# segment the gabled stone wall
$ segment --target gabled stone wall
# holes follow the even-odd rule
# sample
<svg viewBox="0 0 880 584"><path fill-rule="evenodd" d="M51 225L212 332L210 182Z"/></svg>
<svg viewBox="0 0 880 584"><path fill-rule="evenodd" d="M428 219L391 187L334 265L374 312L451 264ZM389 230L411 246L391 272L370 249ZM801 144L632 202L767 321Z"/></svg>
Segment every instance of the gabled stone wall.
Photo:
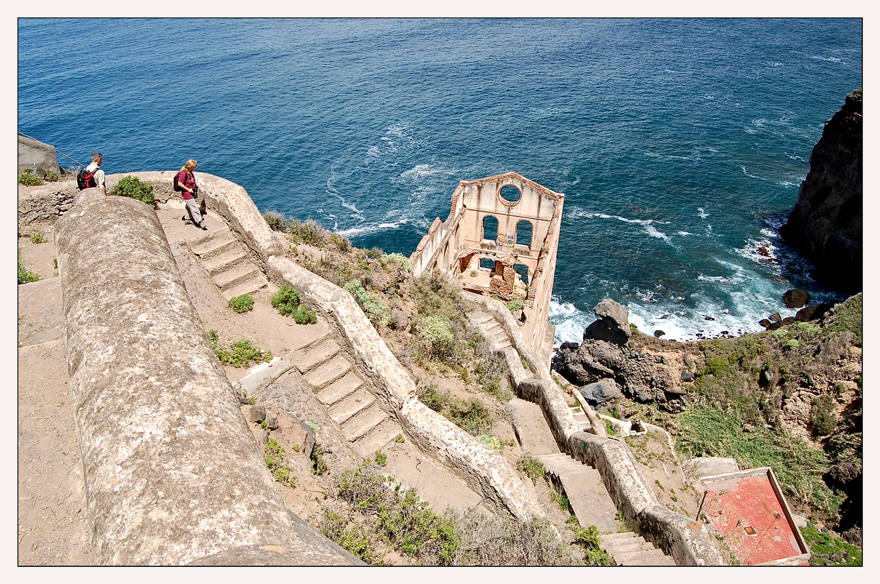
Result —
<svg viewBox="0 0 880 584"><path fill-rule="evenodd" d="M534 351L549 360L554 328L548 322L564 196L512 172L472 181L462 181L453 194L450 215L444 223L437 218L412 255L415 276L437 269L447 272L461 280L465 289L478 293L493 293L507 300L522 299L524 304L521 323L522 336ZM525 272L527 282L523 281L521 272Z"/></svg>

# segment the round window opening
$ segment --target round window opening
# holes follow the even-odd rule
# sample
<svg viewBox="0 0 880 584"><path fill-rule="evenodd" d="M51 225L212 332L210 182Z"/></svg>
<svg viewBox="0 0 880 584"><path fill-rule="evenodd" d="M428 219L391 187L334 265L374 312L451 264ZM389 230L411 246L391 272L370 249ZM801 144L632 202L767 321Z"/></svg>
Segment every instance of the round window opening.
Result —
<svg viewBox="0 0 880 584"><path fill-rule="evenodd" d="M517 187L513 185L504 185L500 191L500 197L508 203L515 203L519 201L522 195L521 191Z"/></svg>

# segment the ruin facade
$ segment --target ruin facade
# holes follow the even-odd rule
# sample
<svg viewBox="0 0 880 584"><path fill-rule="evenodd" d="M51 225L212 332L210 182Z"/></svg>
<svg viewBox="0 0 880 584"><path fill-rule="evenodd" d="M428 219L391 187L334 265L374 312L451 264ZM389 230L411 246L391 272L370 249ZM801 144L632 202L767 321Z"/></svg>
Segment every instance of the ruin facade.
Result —
<svg viewBox="0 0 880 584"><path fill-rule="evenodd" d="M525 341L540 357L549 359L555 332L548 319L553 284L564 195L550 190L515 173L511 172L472 181L461 181L452 196L451 211L444 223L437 217L411 257L416 277L437 269L458 279L465 290L485 295L495 295L507 302L520 301L523 307L514 311ZM515 308L520 304L515 302L509 305Z"/></svg>

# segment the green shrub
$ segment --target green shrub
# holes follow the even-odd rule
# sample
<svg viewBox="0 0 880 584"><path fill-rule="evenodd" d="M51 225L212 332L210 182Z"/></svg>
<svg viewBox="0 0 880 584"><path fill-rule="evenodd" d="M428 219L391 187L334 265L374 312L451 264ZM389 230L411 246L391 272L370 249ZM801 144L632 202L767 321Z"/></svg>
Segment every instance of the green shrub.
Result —
<svg viewBox="0 0 880 584"><path fill-rule="evenodd" d="M34 282L40 280L40 276L26 269L21 258L20 253L18 256L18 285Z"/></svg>
<svg viewBox="0 0 880 584"><path fill-rule="evenodd" d="M573 543L581 547L584 552L586 565L593 566L611 566L616 565L614 561L602 547L597 526L591 525L586 529L574 528L575 536Z"/></svg>
<svg viewBox="0 0 880 584"><path fill-rule="evenodd" d="M228 303L228 306L238 313L243 313L252 310L254 305L254 300L250 294L244 294L231 298Z"/></svg>
<svg viewBox="0 0 880 584"><path fill-rule="evenodd" d="M328 236L328 232L315 221L310 219L304 222L291 219L287 225L288 238L292 243L296 244L300 243L317 247L323 247Z"/></svg>
<svg viewBox="0 0 880 584"><path fill-rule="evenodd" d="M153 193L153 186L141 181L137 176L126 176L121 179L111 191L109 195L118 196L123 196L135 199L146 203L156 210L157 206Z"/></svg>
<svg viewBox="0 0 880 584"><path fill-rule="evenodd" d="M314 324L317 320L315 312L308 309L300 305L300 295L298 291L288 285L283 285L271 298L271 305L279 311L283 316L292 316L298 324Z"/></svg>
<svg viewBox="0 0 880 584"><path fill-rule="evenodd" d="M47 182L57 182L59 179L59 175L53 171L51 170L46 171L46 172L44 180Z"/></svg>
<svg viewBox="0 0 880 584"><path fill-rule="evenodd" d="M382 566L382 560L375 550L376 544L371 533L361 525L342 514L334 511L327 511L320 527L322 534L369 565Z"/></svg>
<svg viewBox="0 0 880 584"><path fill-rule="evenodd" d="M363 286L360 279L355 279L344 285L343 288L352 295L372 323L384 326L390 325L392 320L390 308L380 300L377 294L367 291Z"/></svg>
<svg viewBox="0 0 880 584"><path fill-rule="evenodd" d="M329 237L330 243L336 247L339 251L343 252L347 252L352 248L351 243L349 239L345 237L334 232L330 232Z"/></svg>
<svg viewBox="0 0 880 584"><path fill-rule="evenodd" d="M509 311L513 313L523 309L523 304L522 300L516 299L506 302L506 306Z"/></svg>
<svg viewBox="0 0 880 584"><path fill-rule="evenodd" d="M399 264L402 270L411 273L413 268L413 262L407 257L399 253L393 253L389 254L382 254L381 260L383 267L392 262Z"/></svg>
<svg viewBox="0 0 880 584"><path fill-rule="evenodd" d="M451 399L446 410L441 413L451 421L472 435L487 434L493 429L496 422L494 417L489 409L480 399L474 397L464 400L453 398Z"/></svg>
<svg viewBox="0 0 880 584"><path fill-rule="evenodd" d="M387 463L387 455L381 451L376 451L375 456L375 460L377 465L381 466L385 466Z"/></svg>
<svg viewBox="0 0 880 584"><path fill-rule="evenodd" d="M539 479L543 477L546 471L544 465L537 459L529 455L522 455L517 462L517 468L528 476L532 480L533 484L537 485Z"/></svg>
<svg viewBox="0 0 880 584"><path fill-rule="evenodd" d="M45 243L49 240L44 236L44 234L40 232L36 232L31 236L30 241L34 244L40 244Z"/></svg>
<svg viewBox="0 0 880 584"><path fill-rule="evenodd" d="M787 497L797 505L811 506L819 515L828 518L836 516L840 502L840 496L830 490L821 477L829 466L827 454L823 451L811 447L802 440L788 433L781 424L774 429L767 429L763 424L747 427L740 410L729 408L727 412L709 405L692 407L679 414L679 434L676 440L676 448L689 458L702 457L734 457L742 469L769 466L773 469Z"/></svg>
<svg viewBox="0 0 880 584"><path fill-rule="evenodd" d="M436 384L432 383L425 386L420 386L418 389L418 399L428 407L433 410L439 412L443 410L450 398L449 392L439 390Z"/></svg>
<svg viewBox="0 0 880 584"><path fill-rule="evenodd" d="M22 173L18 175L18 183L27 186L35 186L43 184L44 181L38 176L33 174L33 169L25 168Z"/></svg>
<svg viewBox="0 0 880 584"><path fill-rule="evenodd" d="M786 343L785 345L787 349L791 350L795 350L799 348L800 344L799 340L797 339L789 339Z"/></svg>
<svg viewBox="0 0 880 584"><path fill-rule="evenodd" d="M269 211L263 214L264 219L270 228L275 231L286 232L288 229L288 225L283 214L276 211Z"/></svg>
<svg viewBox="0 0 880 584"><path fill-rule="evenodd" d="M425 346L430 357L445 361L452 355L456 347L456 338L453 332L451 322L446 316L438 314L419 317L415 325L415 332L417 337Z"/></svg>

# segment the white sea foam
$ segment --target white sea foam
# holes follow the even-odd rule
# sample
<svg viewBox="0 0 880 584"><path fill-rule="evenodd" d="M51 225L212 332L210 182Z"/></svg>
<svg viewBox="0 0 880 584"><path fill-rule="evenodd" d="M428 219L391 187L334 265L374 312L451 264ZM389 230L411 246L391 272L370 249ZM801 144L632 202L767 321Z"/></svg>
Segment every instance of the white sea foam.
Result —
<svg viewBox="0 0 880 584"><path fill-rule="evenodd" d="M698 216L702 219L709 217L709 213L705 211L705 209L699 206L698 211Z"/></svg>
<svg viewBox="0 0 880 584"><path fill-rule="evenodd" d="M342 230L338 232L341 235L348 237L358 236L396 229L403 225L410 223L411 221L407 219L394 222L384 222L376 224L358 226Z"/></svg>

